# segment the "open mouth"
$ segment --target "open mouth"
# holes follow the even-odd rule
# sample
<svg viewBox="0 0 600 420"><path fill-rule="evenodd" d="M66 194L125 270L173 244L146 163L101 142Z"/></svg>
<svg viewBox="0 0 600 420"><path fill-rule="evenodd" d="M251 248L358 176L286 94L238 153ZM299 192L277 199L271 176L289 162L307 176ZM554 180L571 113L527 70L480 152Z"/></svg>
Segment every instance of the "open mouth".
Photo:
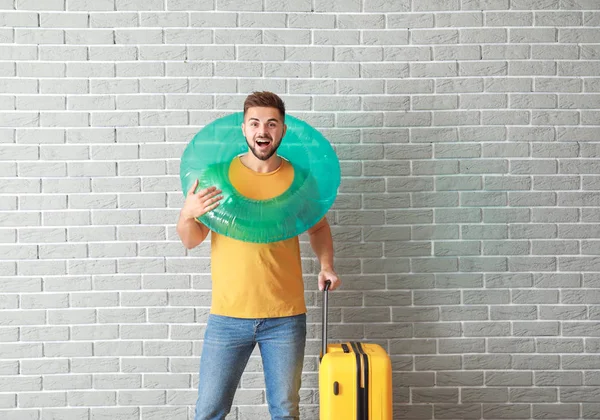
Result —
<svg viewBox="0 0 600 420"><path fill-rule="evenodd" d="M264 149L268 147L271 143L271 141L267 139L257 139L256 142L257 146L262 149Z"/></svg>

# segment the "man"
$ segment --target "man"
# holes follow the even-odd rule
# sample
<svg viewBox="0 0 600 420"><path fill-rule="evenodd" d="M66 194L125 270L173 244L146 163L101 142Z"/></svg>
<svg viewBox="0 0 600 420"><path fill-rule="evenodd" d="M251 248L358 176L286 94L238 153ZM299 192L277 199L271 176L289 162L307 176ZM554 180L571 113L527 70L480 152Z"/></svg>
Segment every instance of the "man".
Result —
<svg viewBox="0 0 600 420"><path fill-rule="evenodd" d="M258 343L263 363L267 400L272 420L299 419L299 394L306 336L306 311L298 237L272 243L259 244L239 241L211 232L212 303L203 343L195 420L222 420L229 413L237 386L254 347ZM248 152L234 159L229 170L230 182L241 194L256 200L268 199L282 194L290 185L294 176L294 167L276 153L286 131L284 102L272 92L255 92L247 97L244 106L244 121L241 128L249 148ZM221 192L215 186L196 192L197 180L188 193L177 224L177 231L184 245L190 250L201 243L209 234L209 229L195 219L219 206ZM337 288L341 283L333 268L333 243L328 220L324 218L308 231L311 245L321 265L317 286L322 290L327 279L332 281L330 290Z"/></svg>

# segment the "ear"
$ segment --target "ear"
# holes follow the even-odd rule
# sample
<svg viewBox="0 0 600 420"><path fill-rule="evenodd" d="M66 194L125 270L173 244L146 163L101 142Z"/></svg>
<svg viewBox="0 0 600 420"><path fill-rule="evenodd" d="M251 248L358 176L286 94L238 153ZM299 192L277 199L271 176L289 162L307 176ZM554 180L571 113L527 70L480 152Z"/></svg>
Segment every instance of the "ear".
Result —
<svg viewBox="0 0 600 420"><path fill-rule="evenodd" d="M288 125L284 124L283 128L282 139L285 135L287 130L287 126Z"/></svg>
<svg viewBox="0 0 600 420"><path fill-rule="evenodd" d="M245 138L246 135L245 132L245 123L242 123L241 128L242 132Z"/></svg>

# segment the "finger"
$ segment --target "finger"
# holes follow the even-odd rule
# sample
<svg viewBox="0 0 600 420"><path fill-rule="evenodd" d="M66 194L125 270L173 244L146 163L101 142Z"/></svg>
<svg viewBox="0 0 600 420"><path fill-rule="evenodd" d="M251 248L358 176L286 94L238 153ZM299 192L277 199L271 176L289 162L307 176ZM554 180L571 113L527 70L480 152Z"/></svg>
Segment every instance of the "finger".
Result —
<svg viewBox="0 0 600 420"><path fill-rule="evenodd" d="M200 190L197 195L200 197L203 197L207 195L208 194L215 192L216 188L215 186L213 186Z"/></svg>
<svg viewBox="0 0 600 420"><path fill-rule="evenodd" d="M202 198L206 200L213 198L222 192L221 190L215 189L214 191L210 192L204 196Z"/></svg>
<svg viewBox="0 0 600 420"><path fill-rule="evenodd" d="M331 276L329 279L331 282L330 290L334 290L336 289L341 285L341 281L335 276Z"/></svg>
<svg viewBox="0 0 600 420"><path fill-rule="evenodd" d="M212 197L212 198L207 200L203 203L205 207L209 206L219 201L224 197L222 196L215 196L217 197Z"/></svg>
<svg viewBox="0 0 600 420"><path fill-rule="evenodd" d="M326 277L321 272L318 277L318 287L320 291L324 291L325 287ZM330 290L331 288L332 284L331 286L330 284Z"/></svg>
<svg viewBox="0 0 600 420"><path fill-rule="evenodd" d="M218 196L219 192L218 189L217 191L212 192L203 196L199 196L198 199L201 206L205 206L213 202L213 200Z"/></svg>
<svg viewBox="0 0 600 420"><path fill-rule="evenodd" d="M215 203L205 208L206 211L204 212L209 212L213 210L217 207L218 207L220 203L218 202L216 203Z"/></svg>
<svg viewBox="0 0 600 420"><path fill-rule="evenodd" d="M196 179L192 186L188 191L188 195L193 195L196 188L197 188L198 184L198 179Z"/></svg>

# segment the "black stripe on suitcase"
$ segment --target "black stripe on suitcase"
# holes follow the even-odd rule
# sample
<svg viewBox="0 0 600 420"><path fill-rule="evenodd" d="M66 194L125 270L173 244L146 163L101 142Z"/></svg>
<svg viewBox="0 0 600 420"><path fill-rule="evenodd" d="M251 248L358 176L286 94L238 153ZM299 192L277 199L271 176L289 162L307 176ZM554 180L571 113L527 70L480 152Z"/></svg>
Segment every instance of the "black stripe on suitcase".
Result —
<svg viewBox="0 0 600 420"><path fill-rule="evenodd" d="M361 343L357 342L357 346L363 358L364 376L364 401L363 405L364 413L364 420L369 420L369 362L367 354L363 350Z"/></svg>
<svg viewBox="0 0 600 420"><path fill-rule="evenodd" d="M351 345L356 357L357 373L357 420L369 420L368 394L369 364L368 357L364 352L360 343L358 342L350 342ZM361 388L361 379L362 378L363 385Z"/></svg>

